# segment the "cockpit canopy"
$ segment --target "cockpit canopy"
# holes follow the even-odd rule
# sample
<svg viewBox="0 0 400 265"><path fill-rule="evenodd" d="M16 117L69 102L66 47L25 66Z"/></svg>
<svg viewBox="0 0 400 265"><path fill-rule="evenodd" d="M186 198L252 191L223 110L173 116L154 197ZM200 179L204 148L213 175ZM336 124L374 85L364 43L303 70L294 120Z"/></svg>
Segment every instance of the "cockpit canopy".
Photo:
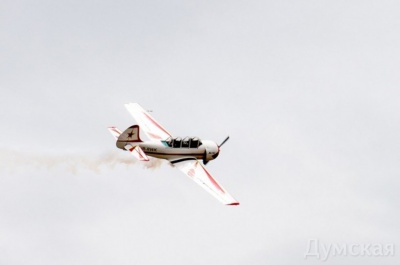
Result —
<svg viewBox="0 0 400 265"><path fill-rule="evenodd" d="M170 137L166 139L163 143L170 147L175 148L197 148L202 145L202 144L201 140L197 137L186 137L183 139L180 137L178 137L174 138Z"/></svg>

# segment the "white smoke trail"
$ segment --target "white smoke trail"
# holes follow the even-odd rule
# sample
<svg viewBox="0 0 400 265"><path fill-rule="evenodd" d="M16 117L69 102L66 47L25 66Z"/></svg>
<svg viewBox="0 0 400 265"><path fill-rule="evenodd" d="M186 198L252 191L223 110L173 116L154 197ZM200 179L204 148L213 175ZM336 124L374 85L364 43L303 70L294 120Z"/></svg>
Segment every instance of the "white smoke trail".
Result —
<svg viewBox="0 0 400 265"><path fill-rule="evenodd" d="M6 170L7 171L14 172L23 171L31 169L51 170L62 169L68 172L75 174L80 170L88 170L93 172L100 173L102 169L112 169L120 165L124 165L128 167L135 164L141 164L148 169L154 169L159 167L163 162L159 159L151 159L147 162L139 162L134 157L127 153L119 152L115 151L98 155L80 154L70 154L54 155L46 154L30 153L4 149L0 149L0 171Z"/></svg>

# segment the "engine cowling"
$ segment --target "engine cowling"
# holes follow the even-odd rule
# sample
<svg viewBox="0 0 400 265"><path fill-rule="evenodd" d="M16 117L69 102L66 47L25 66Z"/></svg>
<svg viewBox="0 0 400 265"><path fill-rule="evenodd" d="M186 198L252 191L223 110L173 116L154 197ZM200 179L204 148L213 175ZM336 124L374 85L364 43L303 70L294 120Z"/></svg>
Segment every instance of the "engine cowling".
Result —
<svg viewBox="0 0 400 265"><path fill-rule="evenodd" d="M219 154L219 147L215 142L211 141L203 140L202 142L204 146L205 150L203 158L203 162L206 163L211 160L216 159Z"/></svg>

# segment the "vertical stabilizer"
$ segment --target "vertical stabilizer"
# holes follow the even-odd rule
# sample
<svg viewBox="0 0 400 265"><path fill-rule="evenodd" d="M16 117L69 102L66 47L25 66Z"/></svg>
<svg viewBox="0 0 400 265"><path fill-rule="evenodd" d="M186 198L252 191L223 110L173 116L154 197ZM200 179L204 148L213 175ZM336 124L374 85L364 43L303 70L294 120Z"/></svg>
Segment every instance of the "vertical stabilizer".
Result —
<svg viewBox="0 0 400 265"><path fill-rule="evenodd" d="M133 125L125 130L118 138L116 143L117 147L121 149L125 149L125 146L129 144L129 145L133 146L137 145L134 143L139 143L143 141L140 138L140 130L138 125Z"/></svg>

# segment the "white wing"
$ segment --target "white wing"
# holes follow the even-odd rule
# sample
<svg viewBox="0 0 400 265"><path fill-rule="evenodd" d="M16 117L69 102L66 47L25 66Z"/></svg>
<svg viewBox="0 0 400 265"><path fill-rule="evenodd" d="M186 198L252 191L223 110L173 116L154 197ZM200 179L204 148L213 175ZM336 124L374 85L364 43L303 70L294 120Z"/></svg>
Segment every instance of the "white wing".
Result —
<svg viewBox="0 0 400 265"><path fill-rule="evenodd" d="M125 106L129 112L134 118L136 120L140 127L147 136L152 140L162 140L166 139L172 135L162 126L145 110L137 103L127 103L129 104L125 104Z"/></svg>
<svg viewBox="0 0 400 265"><path fill-rule="evenodd" d="M193 180L221 202L227 205L239 205L239 202L232 197L212 176L206 169L198 160L194 158L187 157L170 162L175 166L181 170L186 175Z"/></svg>

